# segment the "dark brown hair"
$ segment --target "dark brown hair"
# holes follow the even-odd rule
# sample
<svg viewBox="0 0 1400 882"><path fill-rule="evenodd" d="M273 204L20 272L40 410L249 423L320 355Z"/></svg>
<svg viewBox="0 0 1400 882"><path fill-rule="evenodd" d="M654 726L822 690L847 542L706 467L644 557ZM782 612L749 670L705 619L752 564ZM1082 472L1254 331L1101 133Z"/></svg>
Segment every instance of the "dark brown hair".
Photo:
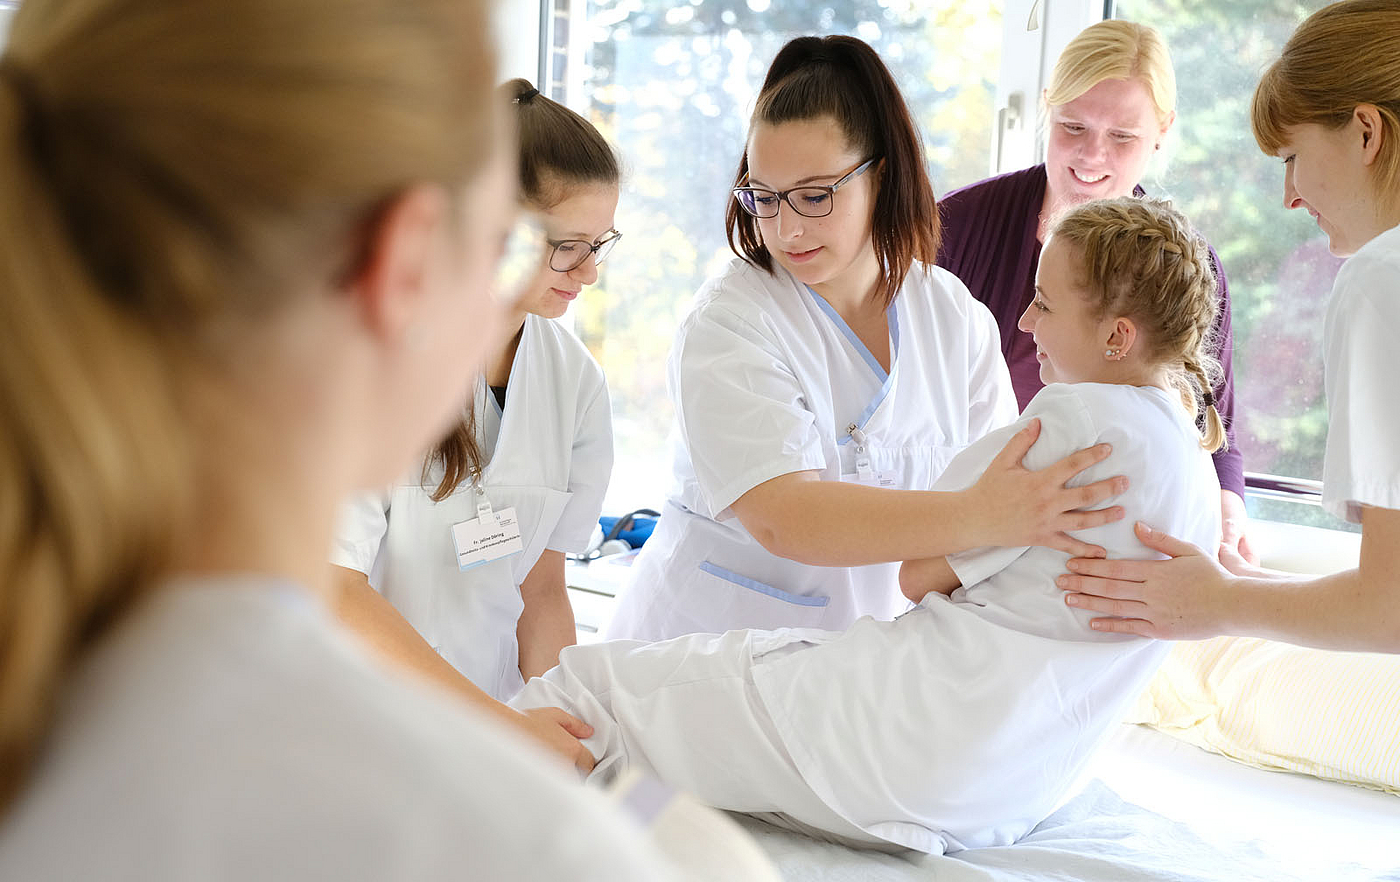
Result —
<svg viewBox="0 0 1400 882"><path fill-rule="evenodd" d="M750 132L756 123L775 124L826 117L834 119L849 143L864 159L879 158L879 184L872 221L872 241L880 271L879 289L886 304L893 301L914 260L934 262L941 234L936 199L925 166L921 139L905 101L887 67L871 47L854 37L839 36L799 37L784 45L770 66L750 122ZM726 209L726 230L732 250L750 263L772 273L773 260L760 235L757 222L731 198ZM749 172L747 146L738 165L734 186L742 186Z"/></svg>
<svg viewBox="0 0 1400 882"><path fill-rule="evenodd" d="M518 78L506 82L499 91L515 110L519 183L522 197L534 207L545 210L564 200L572 188L591 183L618 185L621 175L617 154L592 124L574 111L540 93L526 79ZM462 482L479 478L486 463L477 444L474 407L468 406L462 419L443 438L425 461L421 480L426 483L432 465L441 462L445 472L430 497L434 502L447 498Z"/></svg>

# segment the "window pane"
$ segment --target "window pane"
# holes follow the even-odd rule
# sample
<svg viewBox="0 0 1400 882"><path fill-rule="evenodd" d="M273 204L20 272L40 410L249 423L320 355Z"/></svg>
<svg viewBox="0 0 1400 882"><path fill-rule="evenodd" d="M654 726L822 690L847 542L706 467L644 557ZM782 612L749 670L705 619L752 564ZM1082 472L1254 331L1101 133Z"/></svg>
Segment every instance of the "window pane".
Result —
<svg viewBox="0 0 1400 882"><path fill-rule="evenodd" d="M673 416L665 388L665 364L674 330L698 284L732 255L724 238L723 217L753 103L770 60L789 38L806 34L850 33L871 43L894 71L923 133L936 192L987 175L996 80L1000 63L1001 3L842 0L821 4L770 4L769 0L626 0L562 2L554 17L556 48L569 47L566 93L559 83L550 92L592 120L623 154L625 178L617 225L627 237L605 265L597 289L575 306L578 332L606 369L613 398L618 458L607 505L609 511L660 503L668 489L670 465L666 440Z"/></svg>
<svg viewBox="0 0 1400 882"><path fill-rule="evenodd" d="M1244 428L1239 438L1248 471L1321 480L1326 429L1321 343L1323 316L1340 260L1329 254L1326 239L1306 212L1285 210L1282 204L1283 163L1260 152L1251 134L1249 114L1253 89L1261 72L1274 60L1297 24L1327 2L1279 2L1275 0L1233 0L1227 3L1203 3L1190 0L1118 0L1115 17L1149 23L1162 32L1170 48L1178 78L1178 117L1173 133L1143 184L1150 194L1170 196L1216 247L1228 277L1233 305L1237 407ZM1280 520L1342 526L1318 508L1251 501L1253 514Z"/></svg>

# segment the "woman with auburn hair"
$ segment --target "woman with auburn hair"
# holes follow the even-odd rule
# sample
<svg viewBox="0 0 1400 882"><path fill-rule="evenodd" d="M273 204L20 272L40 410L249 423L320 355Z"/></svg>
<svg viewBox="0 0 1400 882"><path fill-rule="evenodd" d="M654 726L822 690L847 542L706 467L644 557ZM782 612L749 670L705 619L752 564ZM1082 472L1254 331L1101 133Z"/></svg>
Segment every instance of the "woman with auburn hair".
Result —
<svg viewBox="0 0 1400 882"><path fill-rule="evenodd" d="M1176 78L1166 43L1155 28L1112 18L1086 27L1062 50L1044 94L1047 116L1046 161L1029 168L997 176L948 193L939 204L944 233L937 262L964 281L974 296L991 310L999 325L1001 343L1018 401L1023 407L1042 386L1034 345L1017 327L1017 320L1033 297L1033 279L1044 237L1055 216L1066 208L1091 199L1146 194L1139 183L1176 119ZM1228 439L1214 456L1220 483L1226 544L1253 560L1247 537L1243 458L1238 447L1232 357L1233 340L1228 282L1217 255L1211 250L1219 297L1218 324L1212 335L1212 355L1223 369L1211 395L1225 421Z"/></svg>
<svg viewBox="0 0 1400 882"><path fill-rule="evenodd" d="M1307 210L1328 238L1332 254L1349 258L1337 275L1324 327L1325 388L1329 414L1321 502L1332 514L1362 526L1359 567L1323 577L1302 577L1256 567L1226 549L1218 557L1144 523L1138 526L1143 543L1173 559L1150 562L1070 561L1074 574L1063 577L1067 604L1106 615L1093 623L1102 630L1179 639L1196 639L1222 634L1257 636L1324 648L1400 652L1400 406L1394 392L1394 347L1400 320L1400 48L1400 0L1349 0L1329 5L1302 22L1258 84L1252 106L1252 128L1262 152L1283 161L1285 208Z"/></svg>
<svg viewBox="0 0 1400 882"><path fill-rule="evenodd" d="M498 724L371 660L332 616L326 551L341 498L391 480L451 424L502 317L491 295L494 267L512 223L515 191L495 82L490 8L477 0L26 0L15 16L0 71L0 497L0 879L139 879L668 878L668 871L624 818Z"/></svg>
<svg viewBox="0 0 1400 882"><path fill-rule="evenodd" d="M1108 454L1103 448L1080 452L1036 474L1019 461L1034 440L1037 423L1015 437L980 482L963 492L933 492L930 487L954 454L973 440L1015 418L1016 408L991 317L952 274L933 265L939 242L938 215L918 133L894 78L873 49L856 38L800 37L786 44L771 64L754 110L725 220L736 259L702 287L675 337L667 377L677 416L673 493L639 558L609 628L610 636L649 639L734 628L796 626L845 627L862 615L890 618L908 606L897 590L898 561L933 557L982 544L1047 544L1080 554L1101 552L1063 532L1121 518L1118 507L1086 511L1124 488L1120 479L1067 489L1066 481Z"/></svg>

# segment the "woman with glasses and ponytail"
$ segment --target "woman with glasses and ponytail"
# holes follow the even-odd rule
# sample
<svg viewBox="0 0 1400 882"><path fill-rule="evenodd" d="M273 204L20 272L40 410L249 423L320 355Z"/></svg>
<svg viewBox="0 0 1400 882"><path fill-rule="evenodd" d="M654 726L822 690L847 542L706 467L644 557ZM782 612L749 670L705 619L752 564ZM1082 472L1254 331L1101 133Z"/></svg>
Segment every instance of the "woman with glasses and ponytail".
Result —
<svg viewBox="0 0 1400 882"><path fill-rule="evenodd" d="M543 256L508 318L459 421L422 460L386 490L345 505L332 556L342 591L341 617L389 655L427 673L477 701L514 715L492 701L508 699L529 678L555 666L560 648L575 642L575 624L564 581L565 553L584 550L598 519L613 462L610 404L602 370L579 340L556 322L584 287L597 281L597 267L621 237L613 227L621 177L615 152L587 120L518 79L502 87L515 114L522 199L544 227ZM587 733L565 718L535 720L545 741L572 758L585 758L573 736Z"/></svg>
<svg viewBox="0 0 1400 882"><path fill-rule="evenodd" d="M842 629L864 614L888 620L909 606L897 587L898 563L988 545L1047 545L1076 553L1102 553L1064 532L1121 518L1117 506L1086 512L1123 488L1122 478L1067 489L1067 481L1108 454L1102 446L1078 453L1041 472L1029 472L1019 462L1036 438L1038 423L1017 435L974 487L954 493L929 490L954 453L1018 415L992 316L953 275L933 265L939 243L938 213L915 125L890 72L869 45L848 36L793 39L774 58L757 101L726 216L730 244L738 257L702 287L675 337L667 378L677 415L673 489L655 532L642 551L610 626L609 636L656 640L693 632L802 626Z"/></svg>

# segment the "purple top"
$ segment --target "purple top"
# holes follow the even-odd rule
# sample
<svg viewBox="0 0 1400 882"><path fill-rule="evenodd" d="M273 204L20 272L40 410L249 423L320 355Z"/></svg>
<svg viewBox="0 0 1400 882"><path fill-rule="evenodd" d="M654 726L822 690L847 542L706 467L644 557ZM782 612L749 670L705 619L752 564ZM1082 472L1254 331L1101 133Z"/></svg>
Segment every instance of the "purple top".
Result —
<svg viewBox="0 0 1400 882"><path fill-rule="evenodd" d="M1041 248L1036 233L1047 184L1046 166L1042 164L981 181L950 193L939 202L943 236L937 263L957 275L996 318L1015 393L1022 409L1042 386L1032 336L1017 329L1017 321L1033 298L1035 271ZM1232 358L1233 342L1228 281L1213 247L1209 252L1218 280L1219 303L1214 352L1222 367L1222 378L1214 390L1215 403L1227 429L1228 447L1213 456L1221 487L1244 496L1243 460L1237 446ZM1135 195L1145 195L1139 186Z"/></svg>

